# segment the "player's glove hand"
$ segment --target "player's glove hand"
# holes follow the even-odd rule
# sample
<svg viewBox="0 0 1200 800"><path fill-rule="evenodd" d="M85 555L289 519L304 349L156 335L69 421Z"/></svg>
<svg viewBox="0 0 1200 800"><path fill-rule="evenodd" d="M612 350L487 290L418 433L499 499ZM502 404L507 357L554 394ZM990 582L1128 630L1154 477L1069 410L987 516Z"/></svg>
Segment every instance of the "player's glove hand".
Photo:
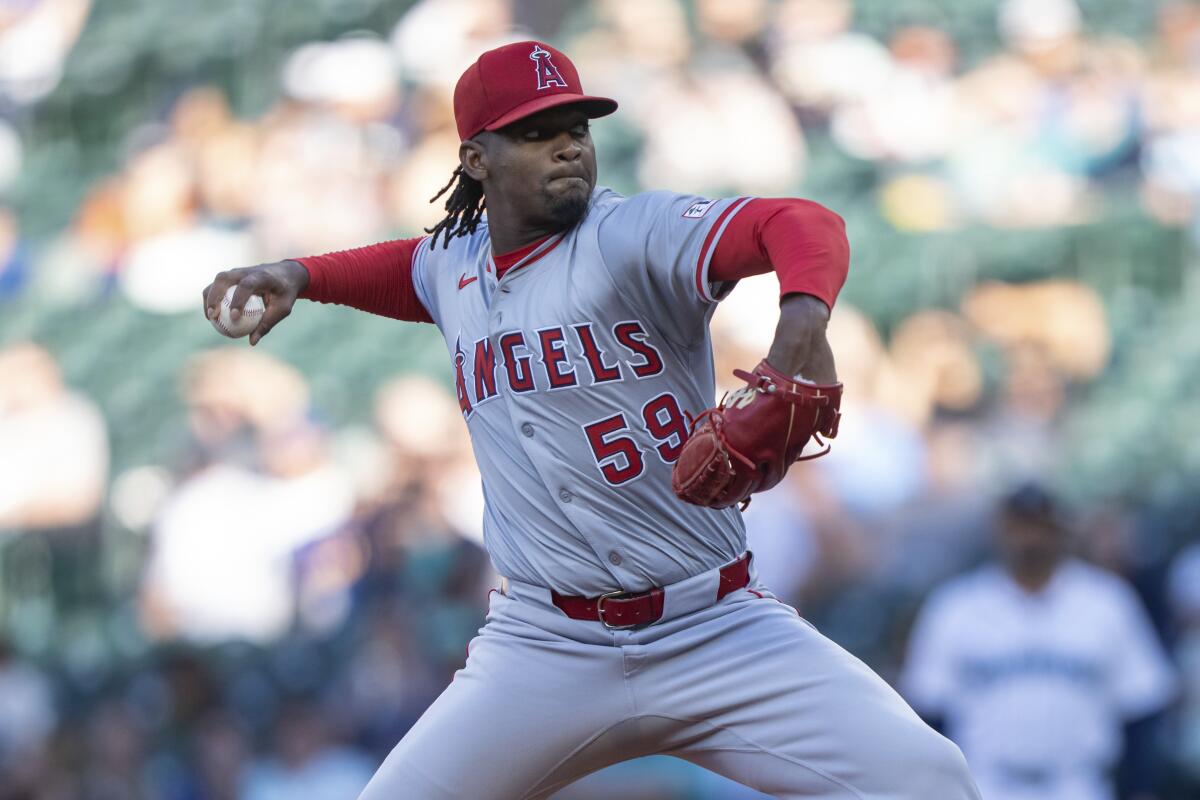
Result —
<svg viewBox="0 0 1200 800"><path fill-rule="evenodd" d="M728 395L719 405L700 414L693 422L692 431L673 468L672 484L675 494L686 502L714 508L724 508L739 502L748 502L751 494L771 488L781 480L792 463L817 457L830 451L820 437L834 438L838 430L842 384L818 385L804 383L778 371L764 360L751 373L735 369L734 374L747 382L747 386ZM800 455L812 437L825 448L811 455Z"/></svg>

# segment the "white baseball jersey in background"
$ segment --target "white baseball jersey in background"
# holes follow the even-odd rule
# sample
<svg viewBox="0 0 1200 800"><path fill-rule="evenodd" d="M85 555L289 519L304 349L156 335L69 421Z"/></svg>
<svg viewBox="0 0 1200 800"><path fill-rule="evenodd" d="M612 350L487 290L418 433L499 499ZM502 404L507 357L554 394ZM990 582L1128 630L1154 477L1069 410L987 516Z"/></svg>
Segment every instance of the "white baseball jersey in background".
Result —
<svg viewBox="0 0 1200 800"><path fill-rule="evenodd" d="M901 682L902 693L920 713L945 719L948 736L962 748L985 800L1111 800L1113 793L1109 772L1120 757L1123 722L1158 711L1168 703L1176 687L1172 670L1137 596L1119 577L1072 559L1061 566L1043 590L1030 594L998 566L989 566L950 582L932 594L917 620Z"/></svg>

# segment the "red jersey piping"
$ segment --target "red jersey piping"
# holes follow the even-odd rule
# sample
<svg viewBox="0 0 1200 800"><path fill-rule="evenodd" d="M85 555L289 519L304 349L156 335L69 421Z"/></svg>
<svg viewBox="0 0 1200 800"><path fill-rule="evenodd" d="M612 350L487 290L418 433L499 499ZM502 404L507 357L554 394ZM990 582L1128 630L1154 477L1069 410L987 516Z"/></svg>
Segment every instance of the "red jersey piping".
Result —
<svg viewBox="0 0 1200 800"><path fill-rule="evenodd" d="M739 197L722 211L709 230L703 243L696 266L695 279L697 291L701 298L707 302L713 302L714 299L709 292L704 279L707 266L710 260L713 247L733 214L748 202L752 198L746 197Z"/></svg>

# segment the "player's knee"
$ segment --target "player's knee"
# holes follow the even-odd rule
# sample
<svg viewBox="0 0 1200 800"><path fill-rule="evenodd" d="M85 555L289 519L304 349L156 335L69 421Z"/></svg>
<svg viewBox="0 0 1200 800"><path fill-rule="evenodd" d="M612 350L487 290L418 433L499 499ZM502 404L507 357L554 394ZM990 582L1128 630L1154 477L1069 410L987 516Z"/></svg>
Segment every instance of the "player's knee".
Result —
<svg viewBox="0 0 1200 800"><path fill-rule="evenodd" d="M903 795L904 800L926 800L935 796L941 800L977 800L979 795L965 759L960 750L954 743L927 727L922 726L921 734L910 736L909 743L908 761L906 785L908 793Z"/></svg>

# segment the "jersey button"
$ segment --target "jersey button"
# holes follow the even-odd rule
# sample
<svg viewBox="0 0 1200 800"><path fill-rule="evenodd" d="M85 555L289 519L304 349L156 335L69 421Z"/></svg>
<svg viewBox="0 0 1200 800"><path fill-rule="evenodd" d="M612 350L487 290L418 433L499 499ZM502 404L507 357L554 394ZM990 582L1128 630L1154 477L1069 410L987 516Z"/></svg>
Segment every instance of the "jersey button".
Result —
<svg viewBox="0 0 1200 800"><path fill-rule="evenodd" d="M615 566L617 566L621 564L623 560L622 556L616 551L610 551L608 558L609 562Z"/></svg>
<svg viewBox="0 0 1200 800"><path fill-rule="evenodd" d="M574 497L573 493L566 489L562 489L559 493L559 497L562 502L567 503L571 503Z"/></svg>
<svg viewBox="0 0 1200 800"><path fill-rule="evenodd" d="M534 437L534 430L533 426L529 423L522 424L520 429L523 435L527 437Z"/></svg>

